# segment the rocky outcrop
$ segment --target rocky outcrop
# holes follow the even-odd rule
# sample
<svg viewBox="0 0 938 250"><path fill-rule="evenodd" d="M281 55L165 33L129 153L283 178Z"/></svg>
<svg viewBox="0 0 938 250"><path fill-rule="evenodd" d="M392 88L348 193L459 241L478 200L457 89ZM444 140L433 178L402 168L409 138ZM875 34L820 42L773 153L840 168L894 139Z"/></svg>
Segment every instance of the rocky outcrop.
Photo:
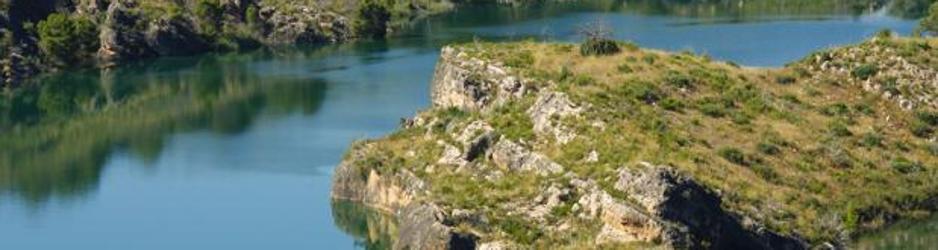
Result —
<svg viewBox="0 0 938 250"><path fill-rule="evenodd" d="M446 214L437 206L430 204L423 204L415 203L401 209L398 219L402 222L400 226L399 243L394 246L395 249L452 249L456 250L461 249L476 249L477 236L471 234L458 232L450 225L443 224L446 220Z"/></svg>
<svg viewBox="0 0 938 250"><path fill-rule="evenodd" d="M370 152L383 141L368 142L354 146L346 159L336 170L333 198L357 201L395 215L399 222L399 237L394 248L439 249L459 249L463 248L500 249L515 247L514 239L504 236L511 234L522 239L537 232L569 236L572 224L582 220L598 228L589 232L595 244L618 243L648 243L676 249L807 249L807 244L796 237L777 234L751 221L745 222L733 212L724 210L721 198L704 186L664 165L658 166L647 163L616 168L604 178L595 174L580 175L576 166L564 166L537 149L551 143L565 146L577 136L561 120L579 117L590 104L576 104L566 94L546 88L536 91L528 88L521 78L512 76L496 63L482 61L453 48L444 48L433 82L433 101L435 109L457 108L474 114L463 120L451 121L444 117L425 117L435 112L427 112L404 122L404 127L422 141L440 150L421 163L399 163L393 169L383 164L396 164L377 160L391 153L413 158L414 151L393 151L417 142L405 140L378 152ZM432 177L440 172L447 175L443 182L450 181L451 175L463 177L480 185L496 183L510 175L514 178L544 180L516 188L532 190L533 195L523 195L476 208L442 198L460 190ZM517 98L527 98L531 106L519 114L531 118L531 129L537 137L547 137L551 139L532 142L503 135L483 118L502 112L493 108ZM594 149L584 156L586 163L598 163L600 155ZM510 217L510 233L501 228Z"/></svg>
<svg viewBox="0 0 938 250"><path fill-rule="evenodd" d="M561 144L565 144L574 139L576 135L572 130L561 123L562 119L575 116L582 112L582 108L576 106L565 94L558 92L547 92L539 95L535 103L527 112L531 119L534 125L533 129L535 133L544 136L551 136Z"/></svg>
<svg viewBox="0 0 938 250"><path fill-rule="evenodd" d="M137 28L146 25L143 18L130 10L136 6L133 1L112 1L107 10L105 20L101 26L100 39L100 48L98 51L98 56L101 64L107 67L116 65L118 62L137 59L154 56L155 54L147 44L147 40L143 31Z"/></svg>
<svg viewBox="0 0 938 250"><path fill-rule="evenodd" d="M456 232L451 224L447 224L448 216L442 209L431 203L416 202L415 197L424 193L427 187L426 183L411 173L406 171L391 174L387 173L382 174L373 169L361 165L370 149L366 144L355 148L345 160L337 167L333 179L333 186L331 194L333 199L362 203L366 206L394 215L398 223L399 231L394 242L394 249L475 249L477 237L473 234Z"/></svg>
<svg viewBox="0 0 938 250"><path fill-rule="evenodd" d="M508 139L502 138L493 146L491 154L491 160L496 165L514 171L529 171L544 176L551 174L555 174L563 172L563 167L549 159L545 156L536 152L532 152L526 148Z"/></svg>
<svg viewBox="0 0 938 250"><path fill-rule="evenodd" d="M265 42L269 44L307 44L333 42L338 42L350 39L352 35L348 19L345 17L332 12L321 10L307 6L299 6L289 11L276 8L272 6L260 6L259 17L263 25L262 33L264 34Z"/></svg>
<svg viewBox="0 0 938 250"><path fill-rule="evenodd" d="M146 44L152 51L161 56L170 56L189 55L206 51L212 47L197 33L190 22L179 18L161 18L150 23L149 27L145 33Z"/></svg>
<svg viewBox="0 0 938 250"><path fill-rule="evenodd" d="M885 99L892 100L902 107L908 109L925 108L938 109L938 71L921 63L911 61L918 57L932 57L927 54L911 54L901 51L906 47L925 47L927 52L934 51L927 41L906 41L896 38L876 38L858 46L836 49L817 53L807 59L806 69L818 80L834 76L840 79L849 79L849 84L862 87L866 91L879 94Z"/></svg>
<svg viewBox="0 0 938 250"><path fill-rule="evenodd" d="M623 169L619 170L619 179L615 185L616 189L627 194L630 199L636 201L645 212L659 219L681 227L690 237L690 242L674 242L673 245L681 247L708 246L715 249L805 249L807 244L795 238L781 236L756 225L749 225L749 228L744 227L736 217L722 209L720 198L701 185L665 166L654 166L644 162L637 170Z"/></svg>
<svg viewBox="0 0 938 250"><path fill-rule="evenodd" d="M451 47L444 47L437 65L431 87L432 102L435 107L453 107L468 110L479 110L487 108L493 105L498 105L519 97L526 93L530 84L526 84L523 80L511 74L508 68L496 63L492 63L476 58L472 58L468 54Z"/></svg>

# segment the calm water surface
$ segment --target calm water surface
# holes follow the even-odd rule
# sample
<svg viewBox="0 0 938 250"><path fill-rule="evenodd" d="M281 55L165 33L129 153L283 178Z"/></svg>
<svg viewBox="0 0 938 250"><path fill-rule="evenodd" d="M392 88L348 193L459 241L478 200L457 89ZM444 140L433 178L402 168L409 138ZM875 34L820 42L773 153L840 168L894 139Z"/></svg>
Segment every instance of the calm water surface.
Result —
<svg viewBox="0 0 938 250"><path fill-rule="evenodd" d="M674 51L689 50L750 66L780 66L817 49L860 41L885 27L907 35L916 22L899 18L882 8L840 4L844 1L756 1L744 4L666 4L661 1L606 1L546 5L526 8L475 7L421 21L387 41L309 48L291 48L154 60L107 71L87 70L65 72L40 79L41 85L0 96L0 249L221 249L335 249L387 247L388 235L379 233L394 230L389 220L352 204L333 204L328 197L332 171L348 145L356 139L379 137L395 129L400 118L410 116L429 104L429 83L441 45L478 39L531 39L577 41L576 29L584 23L600 20L611 25L617 38L635 41L642 46ZM934 231L934 224L911 232ZM886 242L900 236L871 242Z"/></svg>

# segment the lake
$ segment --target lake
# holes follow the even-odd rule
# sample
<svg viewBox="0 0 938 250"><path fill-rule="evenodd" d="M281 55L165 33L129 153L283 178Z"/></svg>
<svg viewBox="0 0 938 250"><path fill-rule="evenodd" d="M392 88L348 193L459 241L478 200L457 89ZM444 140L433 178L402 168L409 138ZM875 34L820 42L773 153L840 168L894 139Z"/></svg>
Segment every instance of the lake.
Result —
<svg viewBox="0 0 938 250"><path fill-rule="evenodd" d="M554 3L518 8L492 6L466 7L451 13L420 20L386 40L327 46L265 49L257 51L156 59L107 70L88 69L63 72L36 79L39 84L2 95L0 102L0 248L7 249L222 249L346 249L387 247L392 221L353 204L333 203L329 198L332 172L351 141L379 137L395 129L403 117L409 117L429 105L429 84L440 48L448 43L488 40L528 39L573 42L580 40L577 30L588 22L608 23L617 39L631 40L644 47L673 51L687 50L749 66L767 67L784 65L819 49L862 41L884 28L908 35L917 24L887 4L845 4L852 1L717 1L708 5L689 1L645 1L599 0L574 3ZM864 241L896 247L935 245L938 239L913 240L925 230L934 234L934 222L906 225Z"/></svg>

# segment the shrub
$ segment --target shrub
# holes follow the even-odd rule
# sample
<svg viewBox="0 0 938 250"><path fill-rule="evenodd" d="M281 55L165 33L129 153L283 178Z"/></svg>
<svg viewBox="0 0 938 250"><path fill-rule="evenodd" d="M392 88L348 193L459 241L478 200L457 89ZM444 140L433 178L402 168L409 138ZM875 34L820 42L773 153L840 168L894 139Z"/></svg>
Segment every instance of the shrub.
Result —
<svg viewBox="0 0 938 250"><path fill-rule="evenodd" d="M716 118L724 117L727 113L724 106L718 103L704 103L699 106L699 110L705 115Z"/></svg>
<svg viewBox="0 0 938 250"><path fill-rule="evenodd" d="M779 147L771 143L765 142L757 144L757 150L762 153L768 155L776 155L780 153L781 151Z"/></svg>
<svg viewBox="0 0 938 250"><path fill-rule="evenodd" d="M875 38L880 39L890 39L892 38L894 33L891 29L886 28L879 30L874 36Z"/></svg>
<svg viewBox="0 0 938 250"><path fill-rule="evenodd" d="M260 18L257 7L253 5L251 5L246 8L244 16L245 16L245 21L250 25L256 25L260 24Z"/></svg>
<svg viewBox="0 0 938 250"><path fill-rule="evenodd" d="M873 107L868 103L858 103L853 106L853 110L854 110L865 115L871 115L875 114L875 111Z"/></svg>
<svg viewBox="0 0 938 250"><path fill-rule="evenodd" d="M220 32L221 21L223 14L223 9L220 5L217 0L198 0L193 10L195 16L200 30L204 35L213 36Z"/></svg>
<svg viewBox="0 0 938 250"><path fill-rule="evenodd" d="M938 112L921 111L917 111L916 113L916 117L922 122L927 124L931 126L938 126Z"/></svg>
<svg viewBox="0 0 938 250"><path fill-rule="evenodd" d="M654 54L648 53L649 54L645 54L642 58L642 61L646 63L651 65L656 63L657 59L657 56Z"/></svg>
<svg viewBox="0 0 938 250"><path fill-rule="evenodd" d="M665 82L673 86L680 88L691 88L694 80L690 76L677 71L672 71L667 72L665 76Z"/></svg>
<svg viewBox="0 0 938 250"><path fill-rule="evenodd" d="M842 103L837 103L826 106L822 109L821 113L826 115L829 116L846 115L850 113L850 110L846 104Z"/></svg>
<svg viewBox="0 0 938 250"><path fill-rule="evenodd" d="M934 131L934 129L926 123L921 121L913 121L910 126L910 130L912 133L914 135L921 138L927 138L931 136Z"/></svg>
<svg viewBox="0 0 938 250"><path fill-rule="evenodd" d="M829 131L833 136L842 137L852 136L853 134L852 133L847 126L847 125L840 121L836 121L828 124L828 129Z"/></svg>
<svg viewBox="0 0 938 250"><path fill-rule="evenodd" d="M774 182L774 181L778 180L778 175L775 170L771 167L764 165L759 164L751 167L750 169L765 180Z"/></svg>
<svg viewBox="0 0 938 250"><path fill-rule="evenodd" d="M90 20L79 17L72 17L65 14L57 13L49 15L47 19L40 21L38 25L39 47L46 56L58 63L66 64L79 62L84 59L90 57L98 48L98 33L97 26Z"/></svg>
<svg viewBox="0 0 938 250"><path fill-rule="evenodd" d="M933 35L938 34L938 2L934 2L931 6L928 11L928 15L922 19L919 26L919 30L927 35Z"/></svg>
<svg viewBox="0 0 938 250"><path fill-rule="evenodd" d="M610 55L618 53L621 51L618 43L610 38L611 32L607 24L600 22L593 22L595 23L590 23L580 28L578 32L586 39L580 46L580 53L584 56L597 56Z"/></svg>
<svg viewBox="0 0 938 250"><path fill-rule="evenodd" d="M870 132L863 135L863 137L861 140L861 145L868 148L880 147L881 146L884 139L880 134L874 132Z"/></svg>
<svg viewBox="0 0 938 250"><path fill-rule="evenodd" d="M628 73L632 73L635 71L627 64L620 64L617 68L618 72L628 74Z"/></svg>
<svg viewBox="0 0 938 250"><path fill-rule="evenodd" d="M374 1L363 1L358 7L353 27L354 32L360 36L364 37L379 38L384 38L387 34L387 26L391 19L391 14L388 8Z"/></svg>
<svg viewBox="0 0 938 250"><path fill-rule="evenodd" d="M730 162L735 164L742 165L748 165L745 154L740 150L735 148L729 147L725 147L718 150L718 155Z"/></svg>
<svg viewBox="0 0 938 250"><path fill-rule="evenodd" d="M877 74L879 69L876 65L870 64L864 64L856 68L851 72L853 76L862 80L866 80L869 79Z"/></svg>
<svg viewBox="0 0 938 250"><path fill-rule="evenodd" d="M628 96L635 100L643 102L647 104L651 104L657 102L662 99L662 95L659 89L653 84L646 82L630 82L625 84L625 88L624 90L627 96Z"/></svg>
<svg viewBox="0 0 938 250"><path fill-rule="evenodd" d="M827 150L828 156L832 166L840 168L848 168L853 166L853 159L847 151L842 148L838 145L828 145Z"/></svg>
<svg viewBox="0 0 938 250"><path fill-rule="evenodd" d="M786 74L781 74L777 76L776 77L775 79L777 84L787 85L792 84L796 82L796 78L793 76Z"/></svg>
<svg viewBox="0 0 938 250"><path fill-rule="evenodd" d="M621 50L618 45L616 41L605 39L598 39L590 38L585 41L581 46L581 55L586 56L595 56L612 55L620 52Z"/></svg>
<svg viewBox="0 0 938 250"><path fill-rule="evenodd" d="M684 103L679 100L672 98L667 98L661 102L660 106L666 110L673 111L679 111L684 108Z"/></svg>
<svg viewBox="0 0 938 250"><path fill-rule="evenodd" d="M911 161L911 160L901 157L894 159L890 162L891 167L898 172L903 174L907 174L916 172L920 171L924 168L921 163Z"/></svg>

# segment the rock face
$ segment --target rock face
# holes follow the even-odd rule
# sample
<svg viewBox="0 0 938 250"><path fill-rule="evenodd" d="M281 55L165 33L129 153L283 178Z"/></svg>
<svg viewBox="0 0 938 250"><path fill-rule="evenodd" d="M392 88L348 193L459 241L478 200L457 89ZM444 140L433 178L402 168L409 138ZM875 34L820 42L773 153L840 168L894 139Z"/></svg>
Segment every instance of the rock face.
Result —
<svg viewBox="0 0 938 250"><path fill-rule="evenodd" d="M195 30L189 22L181 19L170 19L164 18L152 22L145 34L146 44L157 54L161 56L168 56L189 55L206 51L210 49L209 45Z"/></svg>
<svg viewBox="0 0 938 250"><path fill-rule="evenodd" d="M331 12L320 10L306 6L297 7L295 11L286 11L275 8L271 6L261 6L259 16L264 26L262 31L265 35L265 42L269 44L306 44L344 41L351 38L351 34L348 18Z"/></svg>
<svg viewBox="0 0 938 250"><path fill-rule="evenodd" d="M393 247L397 249L475 249L476 245L477 237L471 234L456 233L451 226L443 224L446 219L446 215L442 212L440 208L430 204L420 204L414 203L402 209L398 218L403 222L400 227L400 232L399 243Z"/></svg>
<svg viewBox="0 0 938 250"><path fill-rule="evenodd" d="M493 104L498 105L525 94L529 85L517 77L510 75L509 71L504 67L475 58L471 58L466 54L452 47L445 47L442 51L441 57L436 67L435 74L431 86L432 101L434 106L443 108L452 107L467 110L481 110L489 107Z"/></svg>
<svg viewBox="0 0 938 250"><path fill-rule="evenodd" d="M808 71L814 73L814 77L821 80L825 77L837 76L843 79L850 79L850 83L861 87L867 91L880 94L884 99L892 100L902 107L908 109L925 108L938 109L938 99L934 98L938 91L938 71L911 61L913 57L923 55L908 55L901 52L902 48L899 44L908 42L892 40L894 38L877 38L872 41L856 46L817 53L808 59L806 67ZM932 48L927 42L913 42L903 46L919 46L927 48ZM885 67L875 65L887 65Z"/></svg>
<svg viewBox="0 0 938 250"><path fill-rule="evenodd" d="M689 234L689 242L675 242L674 245L687 247L707 245L716 249L801 249L807 244L792 238L787 238L759 228L744 228L737 218L722 210L720 198L702 186L666 167L643 163L639 170L620 169L619 174L619 181L614 185L616 189L628 194L629 198L636 201L644 208L645 212L662 220L678 225Z"/></svg>
<svg viewBox="0 0 938 250"><path fill-rule="evenodd" d="M152 56L156 54L147 46L147 40L143 31L136 28L142 24L143 19L138 15L130 11L130 9L136 7L134 1L112 1L107 10L105 20L101 27L100 40L100 48L98 52L99 59L104 66L112 66L121 61L132 60Z"/></svg>
<svg viewBox="0 0 938 250"><path fill-rule="evenodd" d="M565 236L578 229L569 225L581 220L598 228L591 235L594 244L615 243L650 243L678 249L807 249L807 244L796 237L779 235L751 222L743 223L734 213L723 210L720 197L695 181L676 172L672 167L645 163L617 168L612 176L602 179L583 177L537 150L537 144L500 135L498 129L481 118L495 107L516 98L533 98L533 104L522 114L532 118L531 129L538 136L553 138L550 143L565 144L577 136L557 118L574 118L589 108L575 104L565 94L549 89L533 90L495 63L475 59L453 48L445 48L433 81L433 102L436 109L454 108L481 114L465 121L446 124L443 118L418 116L405 122L404 129L426 129L418 135L440 150L420 166L406 167L415 163L398 163L397 168L388 168L394 161L373 160L394 152L376 151L381 141L354 145L348 156L336 170L332 195L335 199L356 201L394 215L399 224L395 249L496 249L513 248L517 244L503 237L507 232L499 231L507 217L515 218L511 228L533 232L554 232ZM480 184L495 182L509 174L523 178L548 180L537 186L517 187L536 189L536 195L512 198L486 207L464 207L441 200L432 175L447 170L451 173L461 173ZM587 154L585 162L597 162L600 156L594 150ZM416 152L409 151L401 157L415 157ZM404 144L418 143L408 140Z"/></svg>
<svg viewBox="0 0 938 250"><path fill-rule="evenodd" d="M578 115L583 110L576 106L565 94L558 92L550 92L539 95L536 102L527 112L534 124L533 131L540 135L552 136L561 144L565 144L574 139L576 135L571 129L561 124L559 120L569 117Z"/></svg>
<svg viewBox="0 0 938 250"><path fill-rule="evenodd" d="M451 225L444 224L447 220L446 214L438 207L433 204L415 202L415 196L424 193L426 186L424 182L412 174L406 171L391 175L383 175L374 170L359 166L370 149L365 145L352 151L345 161L337 168L334 176L331 197L335 199L355 202L359 202L365 205L391 214L395 214L399 225L398 235L394 245L394 249L474 249L477 237L473 235L455 232Z"/></svg>
<svg viewBox="0 0 938 250"><path fill-rule="evenodd" d="M560 173L563 171L563 167L547 158L547 157L538 153L532 152L522 146L507 139L503 138L493 147L491 158L494 163L499 166L514 171L528 171L536 173L540 175L544 175Z"/></svg>

